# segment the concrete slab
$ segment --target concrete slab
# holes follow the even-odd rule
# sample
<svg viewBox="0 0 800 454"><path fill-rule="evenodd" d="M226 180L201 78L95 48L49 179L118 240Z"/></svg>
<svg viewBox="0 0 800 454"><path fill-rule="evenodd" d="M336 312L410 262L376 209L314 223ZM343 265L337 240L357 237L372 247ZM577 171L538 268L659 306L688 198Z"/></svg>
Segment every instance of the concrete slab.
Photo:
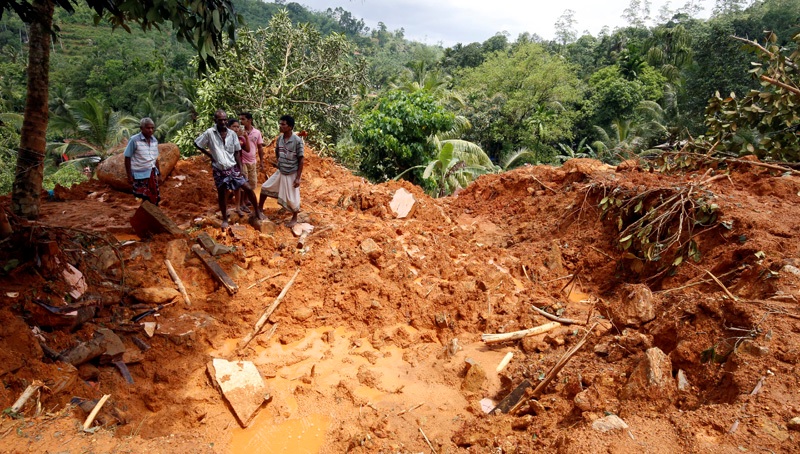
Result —
<svg viewBox="0 0 800 454"><path fill-rule="evenodd" d="M395 215L395 217L401 219L413 216L416 206L416 201L413 195L404 188L401 188L396 191L390 204L391 209Z"/></svg>
<svg viewBox="0 0 800 454"><path fill-rule="evenodd" d="M253 363L249 361L229 361L219 358L214 358L208 365L208 372L220 392L228 403L241 426L246 428L258 412L264 402L268 399L267 388L263 378Z"/></svg>

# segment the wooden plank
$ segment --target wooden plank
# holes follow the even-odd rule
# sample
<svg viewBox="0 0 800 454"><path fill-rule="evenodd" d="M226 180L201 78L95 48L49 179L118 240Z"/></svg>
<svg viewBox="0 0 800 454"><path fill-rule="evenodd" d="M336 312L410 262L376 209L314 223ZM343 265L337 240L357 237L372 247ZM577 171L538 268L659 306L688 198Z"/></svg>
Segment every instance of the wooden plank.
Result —
<svg viewBox="0 0 800 454"><path fill-rule="evenodd" d="M481 338L485 344L492 344L505 341L516 340L529 336L541 334L561 326L563 326L557 322L549 322L545 324L524 330L507 333L493 334L482 334Z"/></svg>
<svg viewBox="0 0 800 454"><path fill-rule="evenodd" d="M208 253L199 244L194 244L191 249L203 262L208 269L214 276L226 289L233 296L238 290L238 286L231 278Z"/></svg>
<svg viewBox="0 0 800 454"><path fill-rule="evenodd" d="M527 389L532 388L532 383L526 379L521 383L499 403L497 405L489 414L507 413L516 406L524 396Z"/></svg>
<svg viewBox="0 0 800 454"><path fill-rule="evenodd" d="M205 250L213 256L217 256L228 253L232 252L234 250L232 247L226 246L222 244L217 243L205 232L201 232L197 237L197 242L202 245Z"/></svg>
<svg viewBox="0 0 800 454"><path fill-rule="evenodd" d="M245 348L260 331L271 315L276 309L286 294L293 284L301 269L297 269L295 273L272 304L266 309L256 324L254 328L240 343L240 349Z"/></svg>

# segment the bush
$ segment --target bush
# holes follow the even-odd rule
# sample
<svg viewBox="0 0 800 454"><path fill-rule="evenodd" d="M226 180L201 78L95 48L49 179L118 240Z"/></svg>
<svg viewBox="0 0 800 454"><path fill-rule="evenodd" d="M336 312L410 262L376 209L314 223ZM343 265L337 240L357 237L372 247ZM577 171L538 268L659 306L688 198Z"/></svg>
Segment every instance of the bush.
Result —
<svg viewBox="0 0 800 454"><path fill-rule="evenodd" d="M88 181L88 177L83 173L83 169L71 164L66 164L54 169L52 168L45 169L45 175L43 181L43 188L47 190L53 190L57 184L67 188L73 185Z"/></svg>

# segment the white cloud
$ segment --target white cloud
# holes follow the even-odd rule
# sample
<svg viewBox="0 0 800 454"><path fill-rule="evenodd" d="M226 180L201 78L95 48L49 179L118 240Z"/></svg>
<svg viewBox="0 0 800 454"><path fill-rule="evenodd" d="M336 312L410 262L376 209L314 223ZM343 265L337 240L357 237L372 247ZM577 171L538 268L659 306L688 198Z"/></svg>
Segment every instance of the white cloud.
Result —
<svg viewBox="0 0 800 454"><path fill-rule="evenodd" d="M432 44L440 42L447 47L457 43L483 42L498 32L508 32L512 40L525 31L548 39L554 38L555 30L554 24L567 8L575 11L576 31L581 34L585 29L596 36L605 25L612 29L626 24L621 17L623 10L628 7L630 0L564 0L556 2L509 0L299 0L300 3L319 11L339 7L351 12L356 17L363 18L367 26L374 29L381 21L392 31L403 28L407 38ZM652 18L657 16L660 8L668 0L653 0L650 9ZM682 5L681 0L670 7L675 9ZM705 0L700 3L708 3L712 0Z"/></svg>

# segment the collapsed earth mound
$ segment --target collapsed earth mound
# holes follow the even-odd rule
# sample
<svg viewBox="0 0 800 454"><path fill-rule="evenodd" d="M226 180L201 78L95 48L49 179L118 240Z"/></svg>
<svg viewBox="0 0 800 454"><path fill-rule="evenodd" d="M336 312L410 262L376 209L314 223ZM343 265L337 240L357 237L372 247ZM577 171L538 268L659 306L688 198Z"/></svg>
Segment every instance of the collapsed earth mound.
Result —
<svg viewBox="0 0 800 454"><path fill-rule="evenodd" d="M62 201L43 202L41 223L14 220L15 234L0 245L3 267L0 315L0 404L8 409L31 383L43 385L0 426L4 448L13 451L115 450L178 452L459 452L600 452L727 452L752 449L790 452L797 446L800 411L796 366L800 356L799 263L800 178L756 165L664 173L632 161L615 168L589 159L571 160L561 167L533 166L482 177L455 196L433 200L407 181L372 185L325 158L309 153L303 177L301 221L314 227L301 240L281 223L289 217L275 204L266 205L271 222L254 229L243 219L229 231L221 232L210 166L204 157L179 161L163 186L161 210L187 234L138 237L129 223L140 203L94 180L60 193ZM207 366L214 358L253 364L267 388L248 428L242 429L235 402ZM205 236L217 253L210 257L238 288L231 290L217 280L194 245ZM111 394L89 432L77 429L98 398ZM392 210L397 192L411 193L414 207L406 218ZM99 356L75 361L76 346L101 345ZM550 323L545 333L506 340L509 334ZM186 289L189 305L177 290L164 259L169 260ZM275 306L261 330L253 328L270 305ZM256 333L246 348L241 339Z"/></svg>

